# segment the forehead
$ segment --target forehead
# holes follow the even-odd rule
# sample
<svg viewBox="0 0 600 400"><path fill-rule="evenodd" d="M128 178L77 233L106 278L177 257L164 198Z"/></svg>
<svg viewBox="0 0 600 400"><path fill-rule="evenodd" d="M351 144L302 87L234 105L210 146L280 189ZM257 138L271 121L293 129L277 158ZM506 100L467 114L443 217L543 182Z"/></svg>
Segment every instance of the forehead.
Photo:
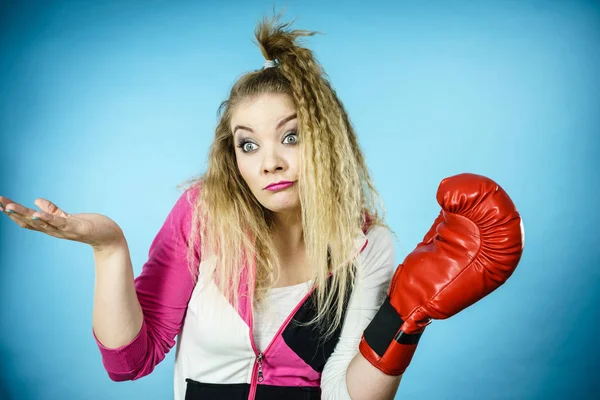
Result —
<svg viewBox="0 0 600 400"><path fill-rule="evenodd" d="M278 120L294 112L295 110L292 100L288 95L280 93L267 93L246 99L239 103L234 109L232 114L231 123L232 127L238 124L253 126L261 126L265 127L276 124Z"/></svg>

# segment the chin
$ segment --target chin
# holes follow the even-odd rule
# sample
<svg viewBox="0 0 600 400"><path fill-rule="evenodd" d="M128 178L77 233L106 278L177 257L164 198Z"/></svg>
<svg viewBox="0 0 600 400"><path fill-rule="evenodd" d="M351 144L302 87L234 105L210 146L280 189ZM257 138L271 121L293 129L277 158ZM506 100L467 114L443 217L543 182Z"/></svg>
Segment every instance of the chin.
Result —
<svg viewBox="0 0 600 400"><path fill-rule="evenodd" d="M287 213L299 211L300 209L299 205L292 205L270 204L266 204L265 207L266 208L275 213Z"/></svg>
<svg viewBox="0 0 600 400"><path fill-rule="evenodd" d="M270 211L274 213L280 214L284 214L295 213L300 212L300 209L296 207L293 207L289 208L269 208Z"/></svg>
<svg viewBox="0 0 600 400"><path fill-rule="evenodd" d="M269 199L272 201L263 202L263 206L272 212L277 213L281 213L300 212L300 204L298 200L294 201L273 201L274 199Z"/></svg>

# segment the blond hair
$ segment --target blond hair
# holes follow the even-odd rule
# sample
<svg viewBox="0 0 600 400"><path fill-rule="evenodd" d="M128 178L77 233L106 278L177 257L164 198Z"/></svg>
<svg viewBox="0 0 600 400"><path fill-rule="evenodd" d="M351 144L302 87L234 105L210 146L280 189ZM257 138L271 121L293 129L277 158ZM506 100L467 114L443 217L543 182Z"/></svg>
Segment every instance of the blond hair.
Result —
<svg viewBox="0 0 600 400"><path fill-rule="evenodd" d="M324 338L331 334L342 324L345 302L354 282L357 256L355 245L358 232L374 225L388 226L383 222L384 208L372 181L355 133L344 107L311 50L299 45L298 38L319 33L302 30L290 30L291 23L279 23L279 15L271 19L263 18L255 28L255 38L265 59L277 61L277 66L248 72L235 82L228 98L219 106L219 119L209 154L207 171L202 175L187 181L188 185L200 188L200 193L194 207L191 232L188 244L188 256L190 272L196 280L199 271L194 256L194 246L200 240L201 254L215 256L215 281L225 296L234 304L239 304L239 286L255 281L255 289L249 293L251 304L264 300L266 293L276 281L277 257L271 234L273 214L257 201L238 170L230 123L236 104L264 93L284 93L292 99L297 112L300 152L300 168L299 191L306 258L312 269L313 282L316 292L316 317L309 323L317 323ZM244 281L240 279L246 262L256 263Z"/></svg>

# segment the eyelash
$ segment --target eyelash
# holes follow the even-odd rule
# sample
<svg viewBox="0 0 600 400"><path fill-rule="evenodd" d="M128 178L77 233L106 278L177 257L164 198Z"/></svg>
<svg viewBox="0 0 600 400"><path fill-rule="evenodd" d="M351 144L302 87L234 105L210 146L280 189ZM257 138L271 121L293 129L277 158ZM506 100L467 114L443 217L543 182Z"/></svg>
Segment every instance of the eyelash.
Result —
<svg viewBox="0 0 600 400"><path fill-rule="evenodd" d="M241 138L236 146L241 149L242 152L247 153L251 152L252 150L247 151L243 149L246 143L256 144L254 143L245 138ZM290 131L284 138L284 140L293 135L298 137L298 133L295 131ZM298 143L297 138L295 143L288 143L294 145Z"/></svg>

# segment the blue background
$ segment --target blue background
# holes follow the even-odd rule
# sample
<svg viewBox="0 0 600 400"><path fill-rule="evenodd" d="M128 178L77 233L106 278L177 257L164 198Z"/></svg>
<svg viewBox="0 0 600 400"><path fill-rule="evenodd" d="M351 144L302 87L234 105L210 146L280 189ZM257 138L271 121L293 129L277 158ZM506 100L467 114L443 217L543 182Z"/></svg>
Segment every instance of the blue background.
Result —
<svg viewBox="0 0 600 400"><path fill-rule="evenodd" d="M508 191L523 216L527 241L521 264L508 282L486 298L451 319L431 324L400 386L396 399L581 399L599 396L600 239L597 230L599 225L600 3L592 1L432 1L414 2L231 1L220 2L116 1L0 1L0 194L32 208L35 197L49 198L69 213L92 212L108 215L123 228L129 244L136 277L147 258L148 247L180 193L175 185L203 171L216 122L216 110L238 75L261 67L264 60L252 41L254 27L259 18L287 5L286 20L298 17L295 27L325 32L308 40L347 107L388 212L388 222L398 235L397 262L413 249L438 213L435 192L441 178L466 171L489 175ZM0 397L10 399L172 399L174 351L149 375L138 381L117 383L108 379L90 329L95 274L91 247L20 228L4 215L0 217Z"/></svg>

